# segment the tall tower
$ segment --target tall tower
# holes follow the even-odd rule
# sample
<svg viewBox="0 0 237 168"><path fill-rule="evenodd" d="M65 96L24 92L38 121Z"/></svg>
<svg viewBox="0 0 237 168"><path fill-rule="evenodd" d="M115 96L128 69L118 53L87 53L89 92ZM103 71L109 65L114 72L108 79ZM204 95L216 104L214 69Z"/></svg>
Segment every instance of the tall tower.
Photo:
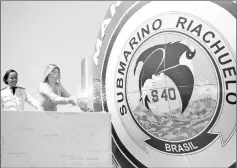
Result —
<svg viewBox="0 0 237 168"><path fill-rule="evenodd" d="M86 64L87 60L86 62L86 56L81 62L81 90L84 92L86 88Z"/></svg>
<svg viewBox="0 0 237 168"><path fill-rule="evenodd" d="M88 104L92 109L93 99L93 60L92 56L87 56L83 58L81 62L81 93L83 94L87 94L89 98L88 101L89 101Z"/></svg>

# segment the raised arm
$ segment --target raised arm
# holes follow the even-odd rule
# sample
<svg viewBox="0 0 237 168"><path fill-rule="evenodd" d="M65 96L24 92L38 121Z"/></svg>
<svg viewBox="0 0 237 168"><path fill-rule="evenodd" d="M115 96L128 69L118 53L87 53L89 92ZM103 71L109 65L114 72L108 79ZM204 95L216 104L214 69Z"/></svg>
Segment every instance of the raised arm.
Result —
<svg viewBox="0 0 237 168"><path fill-rule="evenodd" d="M49 85L45 83L41 83L40 86L39 90L39 94L46 96L48 98L56 104L68 104L70 102L70 98L66 97L62 97L55 94L54 94L52 90Z"/></svg>
<svg viewBox="0 0 237 168"><path fill-rule="evenodd" d="M43 108L42 108L37 100L31 96L27 90L25 90L25 96L26 94L25 99L25 101L30 104L34 107L39 111L43 111Z"/></svg>

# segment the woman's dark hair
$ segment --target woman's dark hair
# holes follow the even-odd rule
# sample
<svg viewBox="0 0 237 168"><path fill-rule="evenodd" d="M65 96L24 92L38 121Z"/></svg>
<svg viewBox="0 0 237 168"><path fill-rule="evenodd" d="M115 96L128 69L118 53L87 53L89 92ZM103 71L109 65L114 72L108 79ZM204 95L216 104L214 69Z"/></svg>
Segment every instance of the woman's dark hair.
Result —
<svg viewBox="0 0 237 168"><path fill-rule="evenodd" d="M15 72L18 76L18 74L15 70L11 69L7 71L6 72L3 78L3 82L6 84L8 84L7 80L9 76L10 73L13 72Z"/></svg>

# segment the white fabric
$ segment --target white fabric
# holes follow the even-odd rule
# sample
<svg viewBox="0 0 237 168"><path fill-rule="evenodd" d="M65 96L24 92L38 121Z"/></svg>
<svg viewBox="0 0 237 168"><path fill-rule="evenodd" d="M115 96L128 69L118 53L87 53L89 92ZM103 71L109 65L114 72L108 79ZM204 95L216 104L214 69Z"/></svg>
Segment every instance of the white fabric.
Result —
<svg viewBox="0 0 237 168"><path fill-rule="evenodd" d="M17 87L14 95L13 95L11 90L9 86L1 91L1 106L3 111L24 111L24 102L26 102L30 104L38 110L41 110L40 106L37 100L32 97L27 91L27 90L23 88Z"/></svg>

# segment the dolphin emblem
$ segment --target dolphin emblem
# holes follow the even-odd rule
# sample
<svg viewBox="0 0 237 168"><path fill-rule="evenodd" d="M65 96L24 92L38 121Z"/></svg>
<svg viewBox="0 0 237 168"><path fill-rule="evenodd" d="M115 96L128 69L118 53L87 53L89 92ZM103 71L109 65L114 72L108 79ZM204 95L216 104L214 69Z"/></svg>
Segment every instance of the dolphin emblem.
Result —
<svg viewBox="0 0 237 168"><path fill-rule="evenodd" d="M139 85L140 97L141 95L140 101L145 104L145 107L150 110L148 102L150 101L147 95L145 97L143 101L142 94L142 88L146 80L152 78L152 75L160 75L160 73L164 73L167 76L174 82L177 87L181 97L182 105L182 110L181 114L184 112L190 100L193 91L194 79L192 72L189 66L185 64L185 61L182 61L184 57L188 60L191 60L195 56L196 50L192 48L187 46L184 41L178 41L178 42L163 44L156 45L151 47L146 50L141 54L136 62L134 69L134 75L135 75L138 63L142 60L143 64L139 77ZM182 60L180 59L182 55Z"/></svg>

